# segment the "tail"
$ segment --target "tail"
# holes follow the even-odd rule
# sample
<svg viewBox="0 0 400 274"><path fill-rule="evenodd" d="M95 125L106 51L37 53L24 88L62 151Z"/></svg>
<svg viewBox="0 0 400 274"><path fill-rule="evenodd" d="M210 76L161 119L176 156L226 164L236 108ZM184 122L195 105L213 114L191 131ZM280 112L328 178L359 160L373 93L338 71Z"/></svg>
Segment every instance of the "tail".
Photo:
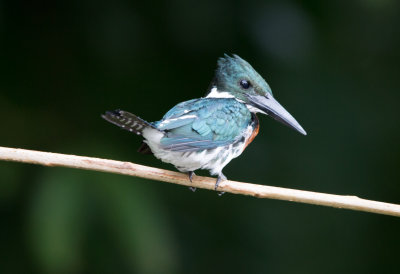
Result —
<svg viewBox="0 0 400 274"><path fill-rule="evenodd" d="M125 111L119 110L115 110L113 111L108 111L104 114L102 116L103 119L126 130L134 133L138 135L142 135L144 129L151 127L152 128L157 130L153 125L131 113Z"/></svg>

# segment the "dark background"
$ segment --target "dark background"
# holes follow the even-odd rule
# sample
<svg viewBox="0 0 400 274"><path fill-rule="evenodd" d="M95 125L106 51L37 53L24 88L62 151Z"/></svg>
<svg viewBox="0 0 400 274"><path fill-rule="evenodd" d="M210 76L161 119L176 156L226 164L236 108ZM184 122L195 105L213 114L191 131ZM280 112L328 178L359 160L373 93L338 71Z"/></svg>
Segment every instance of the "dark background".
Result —
<svg viewBox="0 0 400 274"><path fill-rule="evenodd" d="M141 139L104 122L99 115L106 110L119 108L128 110L150 121L158 120L170 108L178 102L203 96L213 75L217 58L226 53L236 53L251 63L271 86L275 96L294 116L309 133L305 137L262 115L260 134L242 156L230 163L224 170L225 175L234 180L314 191L348 195L400 204L400 125L399 121L400 83L400 3L394 0L376 1L137 1L108 1L0 1L0 145L129 161L169 169L174 168L149 156L135 153ZM213 191L199 190L193 193L184 187L123 176L86 171L0 162L0 273L356 273L399 273L400 222L398 218L380 215L227 194L220 197Z"/></svg>

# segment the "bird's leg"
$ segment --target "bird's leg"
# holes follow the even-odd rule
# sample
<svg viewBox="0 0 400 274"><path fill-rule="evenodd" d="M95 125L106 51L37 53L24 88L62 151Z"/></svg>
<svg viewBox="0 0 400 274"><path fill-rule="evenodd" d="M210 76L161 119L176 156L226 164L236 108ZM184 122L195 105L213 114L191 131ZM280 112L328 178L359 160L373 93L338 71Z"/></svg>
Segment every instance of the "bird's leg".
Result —
<svg viewBox="0 0 400 274"><path fill-rule="evenodd" d="M196 174L192 171L189 171L188 174L190 182L192 182L193 176Z"/></svg>
<svg viewBox="0 0 400 274"><path fill-rule="evenodd" d="M192 171L189 171L188 174L190 182L192 183L193 176L196 174ZM196 187L189 187L190 190L194 192L196 191Z"/></svg>
<svg viewBox="0 0 400 274"><path fill-rule="evenodd" d="M228 179L227 178L222 172L218 174L218 177L215 185L215 189L216 191L218 187L220 182Z"/></svg>
<svg viewBox="0 0 400 274"><path fill-rule="evenodd" d="M215 185L215 189L216 191L218 187L220 182L228 179L227 178L222 172L218 174L218 177ZM220 196L224 194L226 192L221 191L217 194Z"/></svg>

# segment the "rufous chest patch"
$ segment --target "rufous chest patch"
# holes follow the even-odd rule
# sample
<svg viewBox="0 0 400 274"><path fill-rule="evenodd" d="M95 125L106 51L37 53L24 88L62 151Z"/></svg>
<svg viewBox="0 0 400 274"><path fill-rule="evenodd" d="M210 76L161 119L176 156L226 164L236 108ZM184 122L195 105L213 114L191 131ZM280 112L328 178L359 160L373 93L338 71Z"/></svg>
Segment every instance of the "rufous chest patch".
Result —
<svg viewBox="0 0 400 274"><path fill-rule="evenodd" d="M255 121L254 119L255 126L254 124L255 128L254 127L253 131L249 138L247 139L243 150L245 150L249 144L253 141L256 136L258 135L260 126L259 123L258 119L256 115L254 115L254 117Z"/></svg>

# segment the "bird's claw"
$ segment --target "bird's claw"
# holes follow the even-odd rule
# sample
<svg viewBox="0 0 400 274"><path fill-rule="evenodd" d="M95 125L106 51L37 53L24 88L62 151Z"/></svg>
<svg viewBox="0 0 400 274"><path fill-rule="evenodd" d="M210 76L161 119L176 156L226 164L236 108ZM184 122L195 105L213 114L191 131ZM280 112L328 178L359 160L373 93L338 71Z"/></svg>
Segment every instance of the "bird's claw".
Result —
<svg viewBox="0 0 400 274"><path fill-rule="evenodd" d="M192 183L193 176L196 174L192 171L189 171L188 174L190 182Z"/></svg>
<svg viewBox="0 0 400 274"><path fill-rule="evenodd" d="M195 187L189 187L189 191L190 189L193 193L194 192L198 189Z"/></svg>
<svg viewBox="0 0 400 274"><path fill-rule="evenodd" d="M220 173L217 178L217 180L215 186L215 187L216 192L221 181L223 181L227 180L227 177L221 173ZM194 177L195 173L193 171L189 171L188 174L189 179L192 184L193 175ZM197 188L192 186L188 188L194 192L195 192ZM219 191L218 194L220 196L221 196L226 192L222 191Z"/></svg>
<svg viewBox="0 0 400 274"><path fill-rule="evenodd" d="M221 181L227 180L227 177L221 173L218 176L215 186L215 189L216 191ZM221 196L226 192L221 191L217 194L220 196Z"/></svg>
<svg viewBox="0 0 400 274"><path fill-rule="evenodd" d="M189 171L188 174L190 182L192 183L193 176L196 174L192 171ZM193 192L195 192L197 188L195 187L189 187L189 189Z"/></svg>

